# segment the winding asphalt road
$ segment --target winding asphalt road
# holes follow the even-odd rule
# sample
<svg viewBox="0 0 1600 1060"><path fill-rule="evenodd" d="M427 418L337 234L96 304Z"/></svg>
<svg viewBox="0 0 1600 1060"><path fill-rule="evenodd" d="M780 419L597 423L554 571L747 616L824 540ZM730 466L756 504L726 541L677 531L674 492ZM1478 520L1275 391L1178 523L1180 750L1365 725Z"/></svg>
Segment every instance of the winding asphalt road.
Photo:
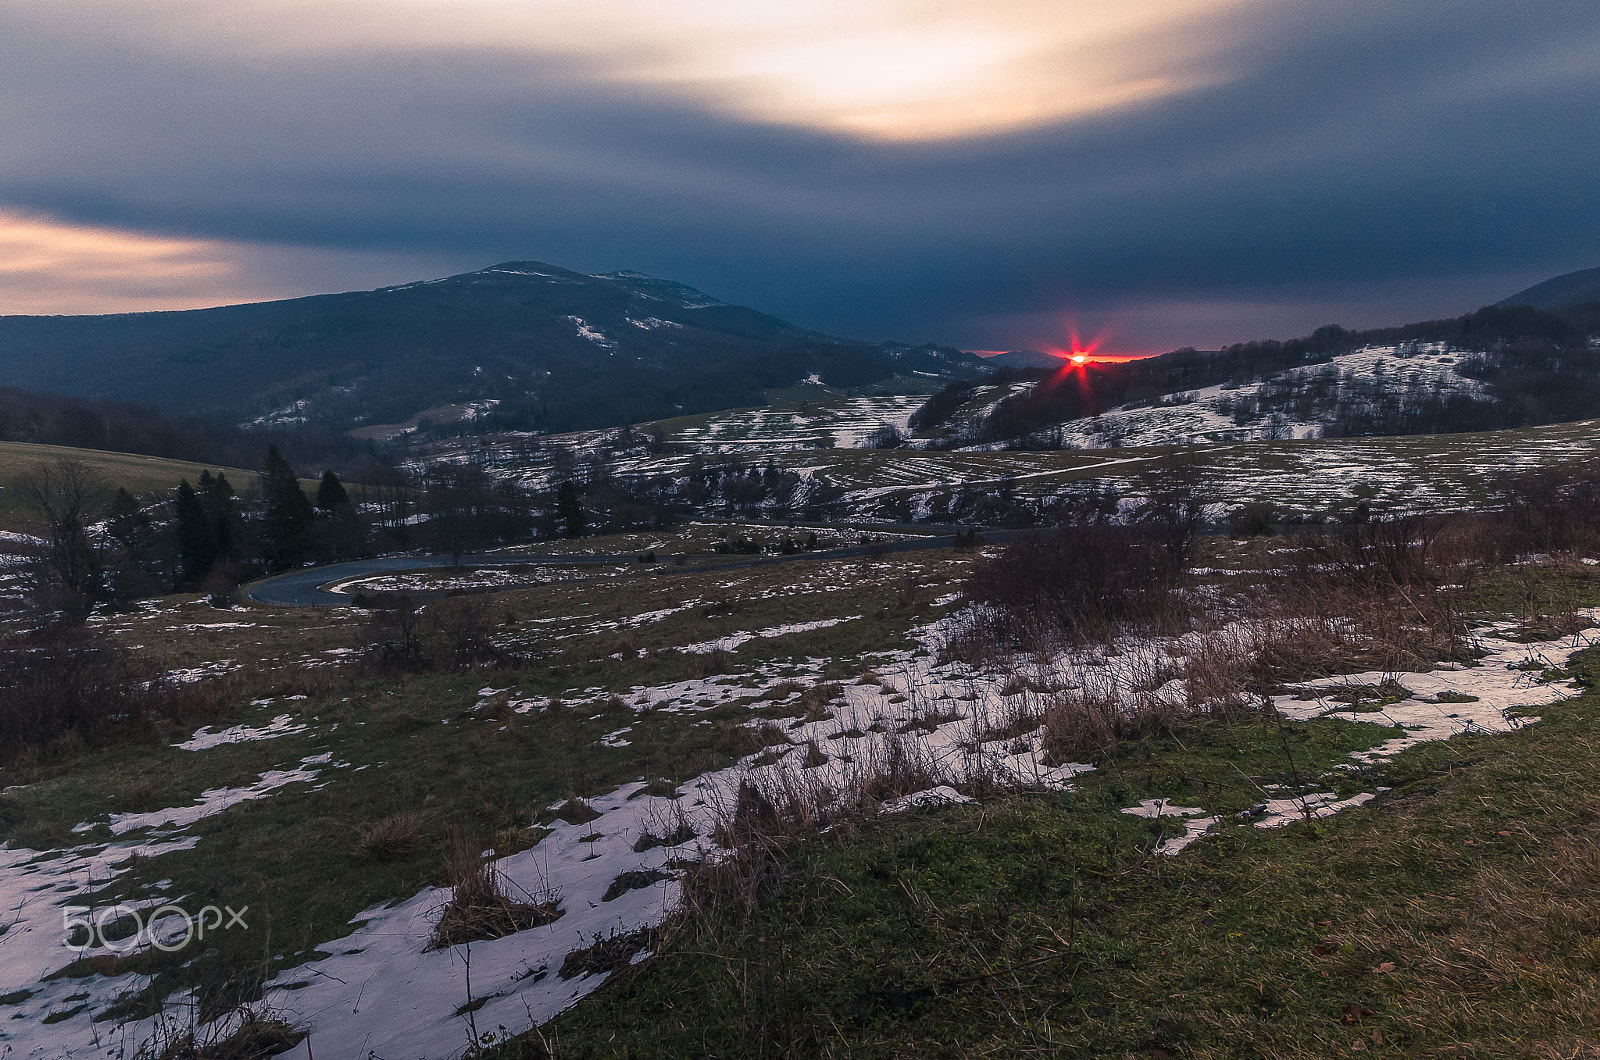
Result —
<svg viewBox="0 0 1600 1060"><path fill-rule="evenodd" d="M671 555L648 567L638 562L637 554L595 555L569 555L542 553L497 553L464 555L459 564L465 568L513 567L527 565L549 567L628 567L627 574L651 571L662 573L691 573L714 569L734 569L805 560L857 558L884 554L954 547L954 535L922 536L837 549L806 552L717 563L698 562L695 566L677 565ZM381 574L454 567L455 563L450 555L380 557L300 569L252 583L244 588L248 599L274 606L317 607L349 606L353 603L352 595L328 591L326 585ZM1013 539L1027 531L980 531L985 541L995 542Z"/></svg>

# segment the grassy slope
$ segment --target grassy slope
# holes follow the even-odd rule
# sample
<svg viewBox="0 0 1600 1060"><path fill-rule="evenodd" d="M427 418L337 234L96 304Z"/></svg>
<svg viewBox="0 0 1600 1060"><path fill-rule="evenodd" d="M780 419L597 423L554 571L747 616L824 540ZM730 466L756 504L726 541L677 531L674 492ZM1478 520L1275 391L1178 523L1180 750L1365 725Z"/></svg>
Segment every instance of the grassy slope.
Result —
<svg viewBox="0 0 1600 1060"><path fill-rule="evenodd" d="M173 489L183 477L194 482L202 470L219 470L214 466L142 455L17 442L0 442L0 529L23 532L33 529L33 522L16 489L19 479L35 466L63 459L78 461L100 474L112 488L122 487L137 495L159 489ZM242 489L254 478L254 472L233 468L221 468L237 491Z"/></svg>
<svg viewBox="0 0 1600 1060"><path fill-rule="evenodd" d="M111 636L165 667L190 668L227 659L230 708L215 725L264 724L281 713L310 728L301 734L189 753L167 745L189 734L161 727L107 749L25 770L0 770L0 788L20 782L28 787L0 795L0 839L39 849L112 840L104 823L74 839L71 826L106 815L184 805L209 788L246 785L267 769L292 769L302 757L328 752L351 767L327 770L320 792L297 785L197 823L197 847L164 855L118 878L101 901L144 895L157 880L172 880L171 896L221 896L259 912L264 931L219 939L217 949L185 969L188 953L142 958L162 993L185 981L215 984L298 963L321 942L347 934L351 917L370 905L443 882L443 853L452 832L466 832L505 855L537 842L541 809L570 795L588 796L644 776L680 780L729 763L742 751L736 728L756 716L748 705L708 707L688 715L638 713L609 694L727 671L720 681L739 685L763 664L783 671L810 658L847 660L901 645L908 625L928 619L942 579L921 588L911 570L964 566L968 557L954 552L915 560L812 562L735 572L678 575L667 566L572 578L533 590L498 593L491 599L497 630L525 641L541 660L518 671L412 674L328 667L326 651L368 643L363 613L267 608L222 615L192 598L169 597L156 609L111 619ZM840 626L749 643L719 659L655 650L797 621L862 614ZM422 844L385 859L367 857L358 846L360 828L399 812L421 813L425 832ZM501 721L472 713L485 683L514 689L518 696L566 696L569 706ZM704 601L639 628L605 628L617 618ZM626 724L634 729L627 747L601 746L599 737ZM156 991L129 998L124 1016L154 1011Z"/></svg>
<svg viewBox="0 0 1600 1060"><path fill-rule="evenodd" d="M1169 860L1147 854L1161 824L1114 812L1150 796L1231 813L1260 800L1260 786L1318 772L1393 733L1333 719L1304 725L1198 726L1173 739L1135 742L1080 783L1077 795L998 798L975 808L917 815L803 847L789 882L755 922L686 937L547 1029L567 1055L742 1055L792 1044L795 1055L1156 1055L1328 1055L1356 1041L1418 1056L1453 1035L1505 1056L1507 1035L1559 1042L1558 1019L1595 1021L1595 1006L1553 1014L1555 1004L1589 1005L1599 952L1592 912L1531 900L1533 882L1552 875L1579 889L1600 882L1592 841L1597 799L1585 787L1600 745L1593 696L1542 711L1547 721L1521 734L1418 748L1386 771L1398 791L1375 809L1268 835L1243 825ZM679 576L662 567L574 579L492 598L498 624L545 655L516 674L387 675L301 667L326 651L365 642L360 615L259 608L225 616L187 599L113 621L113 636L167 666L233 659L231 708L217 723L262 723L283 712L312 727L305 734L191 754L164 746L186 733L151 731L150 739L0 778L32 785L0 796L0 837L41 848L65 841L74 822L182 804L209 786L237 785L325 750L354 767L329 772L321 792L295 787L198 823L195 849L167 854L117 880L118 897L163 878L175 880L171 895L221 895L260 912L269 932L230 940L181 975L218 983L283 954L292 965L368 905L439 881L448 833L463 828L503 853L539 839L527 826L553 800L649 775L682 778L731 759L747 708L713 708L685 717L637 715L605 695L694 676L713 660L647 650L812 618L864 615L844 625L745 645L723 662L736 684L758 665L836 659L834 677L848 678L934 613L929 604L963 574L971 554L941 553ZM358 829L401 810L425 815L426 843L385 861L361 854ZM570 700L568 708L523 716L508 725L471 712L484 684ZM1480 601L1487 611L1516 607L1526 596L1509 580ZM697 603L637 629L605 628L615 619ZM1466 949L1485 954L1485 985L1462 977ZM629 747L597 747L598 737L632 721ZM1459 983L1468 983L1473 1013L1445 1011ZM1520 906L1491 924L1478 915L1489 900ZM176 985L184 955L171 961L159 986ZM1568 922L1581 932L1539 940ZM1600 595L1584 568L1582 595ZM1360 1025L1340 1022L1352 1003Z"/></svg>
<svg viewBox="0 0 1600 1060"><path fill-rule="evenodd" d="M1225 812L1257 797L1249 788L1291 771L1313 772L1363 737L1354 726L1212 727L1126 745L1072 794L1011 797L893 820L804 845L780 888L751 921L685 929L654 959L626 972L542 1032L560 1057L735 1056L1069 1056L1322 1057L1338 1055L1529 1057L1600 1056L1600 921L1591 898L1600 881L1600 799L1593 782L1600 740L1600 654L1590 650L1575 665L1589 692L1541 711L1544 721L1512 736L1480 736L1413 748L1383 770L1395 791L1364 808L1271 833L1240 824L1169 859L1148 854L1157 824L1114 811L1153 795Z"/></svg>

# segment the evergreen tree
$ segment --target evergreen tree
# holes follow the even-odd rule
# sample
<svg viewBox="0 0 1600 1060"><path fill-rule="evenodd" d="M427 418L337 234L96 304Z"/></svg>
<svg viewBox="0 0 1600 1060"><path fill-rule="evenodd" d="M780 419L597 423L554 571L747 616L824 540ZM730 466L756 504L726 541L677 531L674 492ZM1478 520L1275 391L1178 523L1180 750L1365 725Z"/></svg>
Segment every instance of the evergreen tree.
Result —
<svg viewBox="0 0 1600 1060"><path fill-rule="evenodd" d="M216 536L204 504L193 487L183 478L177 490L174 503L175 528L178 557L178 569L175 589L194 588L203 581L218 558Z"/></svg>
<svg viewBox="0 0 1600 1060"><path fill-rule="evenodd" d="M333 516L343 509L353 507L346 491L339 479L331 469L326 469L320 482L314 507L324 515Z"/></svg>
<svg viewBox="0 0 1600 1060"><path fill-rule="evenodd" d="M153 526L147 514L143 511L135 497L124 487L119 487L112 498L107 523L107 531L111 538L126 550L135 553L142 551L149 542L153 533Z"/></svg>
<svg viewBox="0 0 1600 1060"><path fill-rule="evenodd" d="M112 499L106 524L107 535L113 544L107 551L107 573L108 591L114 600L131 600L159 593L165 570L156 526L134 496L125 488L118 488Z"/></svg>
<svg viewBox="0 0 1600 1060"><path fill-rule="evenodd" d="M211 524L218 559L234 564L243 557L246 532L235 494L225 475L219 472L214 478L204 470L200 476L198 493Z"/></svg>
<svg viewBox="0 0 1600 1060"><path fill-rule="evenodd" d="M270 447L262 470L262 488L266 507L262 536L269 563L274 570L283 570L300 565L307 550L314 514L311 502L301 488L294 470L275 445Z"/></svg>
<svg viewBox="0 0 1600 1060"><path fill-rule="evenodd" d="M324 470L315 501L317 519L315 548L319 560L344 560L367 554L367 535L366 528L341 482L332 470Z"/></svg>
<svg viewBox="0 0 1600 1060"><path fill-rule="evenodd" d="M587 528L586 517L581 504L575 484L570 479L562 482L557 491L556 500L556 515L565 535L570 538L583 537Z"/></svg>

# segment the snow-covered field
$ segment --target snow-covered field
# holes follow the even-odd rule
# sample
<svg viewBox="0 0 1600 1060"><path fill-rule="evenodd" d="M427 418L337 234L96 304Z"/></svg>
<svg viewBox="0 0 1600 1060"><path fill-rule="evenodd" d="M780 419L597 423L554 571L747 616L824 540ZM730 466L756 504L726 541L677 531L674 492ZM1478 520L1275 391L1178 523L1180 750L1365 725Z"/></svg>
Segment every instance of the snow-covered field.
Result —
<svg viewBox="0 0 1600 1060"><path fill-rule="evenodd" d="M1256 380L1233 386L1218 385L1168 396L1154 405L1116 407L1092 419L1072 421L1060 429L1061 444L1071 448L1197 444L1230 441L1300 439L1322 437L1325 425L1317 419L1298 419L1293 414L1235 416L1234 409L1260 399L1274 388L1324 381L1333 396L1381 381L1392 391L1434 394L1456 393L1480 398L1487 394L1483 384L1457 374L1453 367L1462 355L1441 345L1424 347L1414 353L1392 346L1363 347L1323 363L1287 370L1266 381Z"/></svg>

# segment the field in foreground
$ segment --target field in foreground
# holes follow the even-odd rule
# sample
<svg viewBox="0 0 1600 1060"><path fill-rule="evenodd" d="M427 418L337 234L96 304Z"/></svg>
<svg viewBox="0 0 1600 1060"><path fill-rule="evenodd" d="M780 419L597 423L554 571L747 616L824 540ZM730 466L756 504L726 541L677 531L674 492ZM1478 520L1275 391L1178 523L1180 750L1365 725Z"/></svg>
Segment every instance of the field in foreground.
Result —
<svg viewBox="0 0 1600 1060"><path fill-rule="evenodd" d="M1126 745L1068 793L997 798L926 811L806 843L754 916L688 925L650 961L626 972L508 1056L1195 1057L1591 1057L1600 1055L1600 921L1591 899L1600 883L1600 809L1593 778L1600 755L1600 695L1591 692L1540 710L1541 721L1512 735L1468 734L1401 754L1376 777L1393 790L1329 819L1304 818L1276 831L1237 826L1163 857L1151 820L1116 812L1160 793L1180 809L1165 821L1182 828L1184 809L1225 801L1275 759L1281 775L1317 762L1305 729L1203 727ZM1600 655L1588 649L1572 665L1585 690L1600 684Z"/></svg>
<svg viewBox="0 0 1600 1060"><path fill-rule="evenodd" d="M545 1024L506 1051L566 1055L1326 1055L1336 1047L1444 1054L1447 1039L1485 1041L1484 1056L1583 1045L1573 1034L1596 970L1592 919L1529 896L1544 871L1582 883L1594 833L1587 791L1595 703L1575 682L1590 673L1582 609L1600 599L1595 567L1571 557L1473 573L1427 592L1473 620L1471 656L1447 644L1428 657L1395 653L1413 634L1376 612L1381 639L1318 618L1299 632L1333 637L1345 665L1272 671L1270 713L1250 702L1099 745L1066 745L1050 718L1090 689L1176 709L1203 702L1200 650L1229 649L1220 628L1193 642L1158 636L1056 653L963 653L966 578L993 548L708 569L624 563L601 569L525 569L522 585L489 595L426 599L408 635L404 610L217 609L188 597L97 620L96 630L130 655L208 693L189 716L159 719L95 746L48 746L10 762L0 780L3 1043L29 1056L228 1036L252 1010L299 1042L292 1055L454 1056ZM857 803L825 835L788 844L750 906L688 921L667 918L681 897L713 899L695 863L722 858L747 782ZM1305 541L1202 541L1193 591L1245 597L1276 584ZM208 906L241 910L248 925L187 942L178 913L150 940L134 924L163 905L191 915ZM85 906L104 934L79 955L61 945L65 907ZM1470 950L1494 973L1467 1010L1447 1009ZM452 916L482 879L497 880L501 897ZM677 542L661 534L624 543L671 554Z"/></svg>

